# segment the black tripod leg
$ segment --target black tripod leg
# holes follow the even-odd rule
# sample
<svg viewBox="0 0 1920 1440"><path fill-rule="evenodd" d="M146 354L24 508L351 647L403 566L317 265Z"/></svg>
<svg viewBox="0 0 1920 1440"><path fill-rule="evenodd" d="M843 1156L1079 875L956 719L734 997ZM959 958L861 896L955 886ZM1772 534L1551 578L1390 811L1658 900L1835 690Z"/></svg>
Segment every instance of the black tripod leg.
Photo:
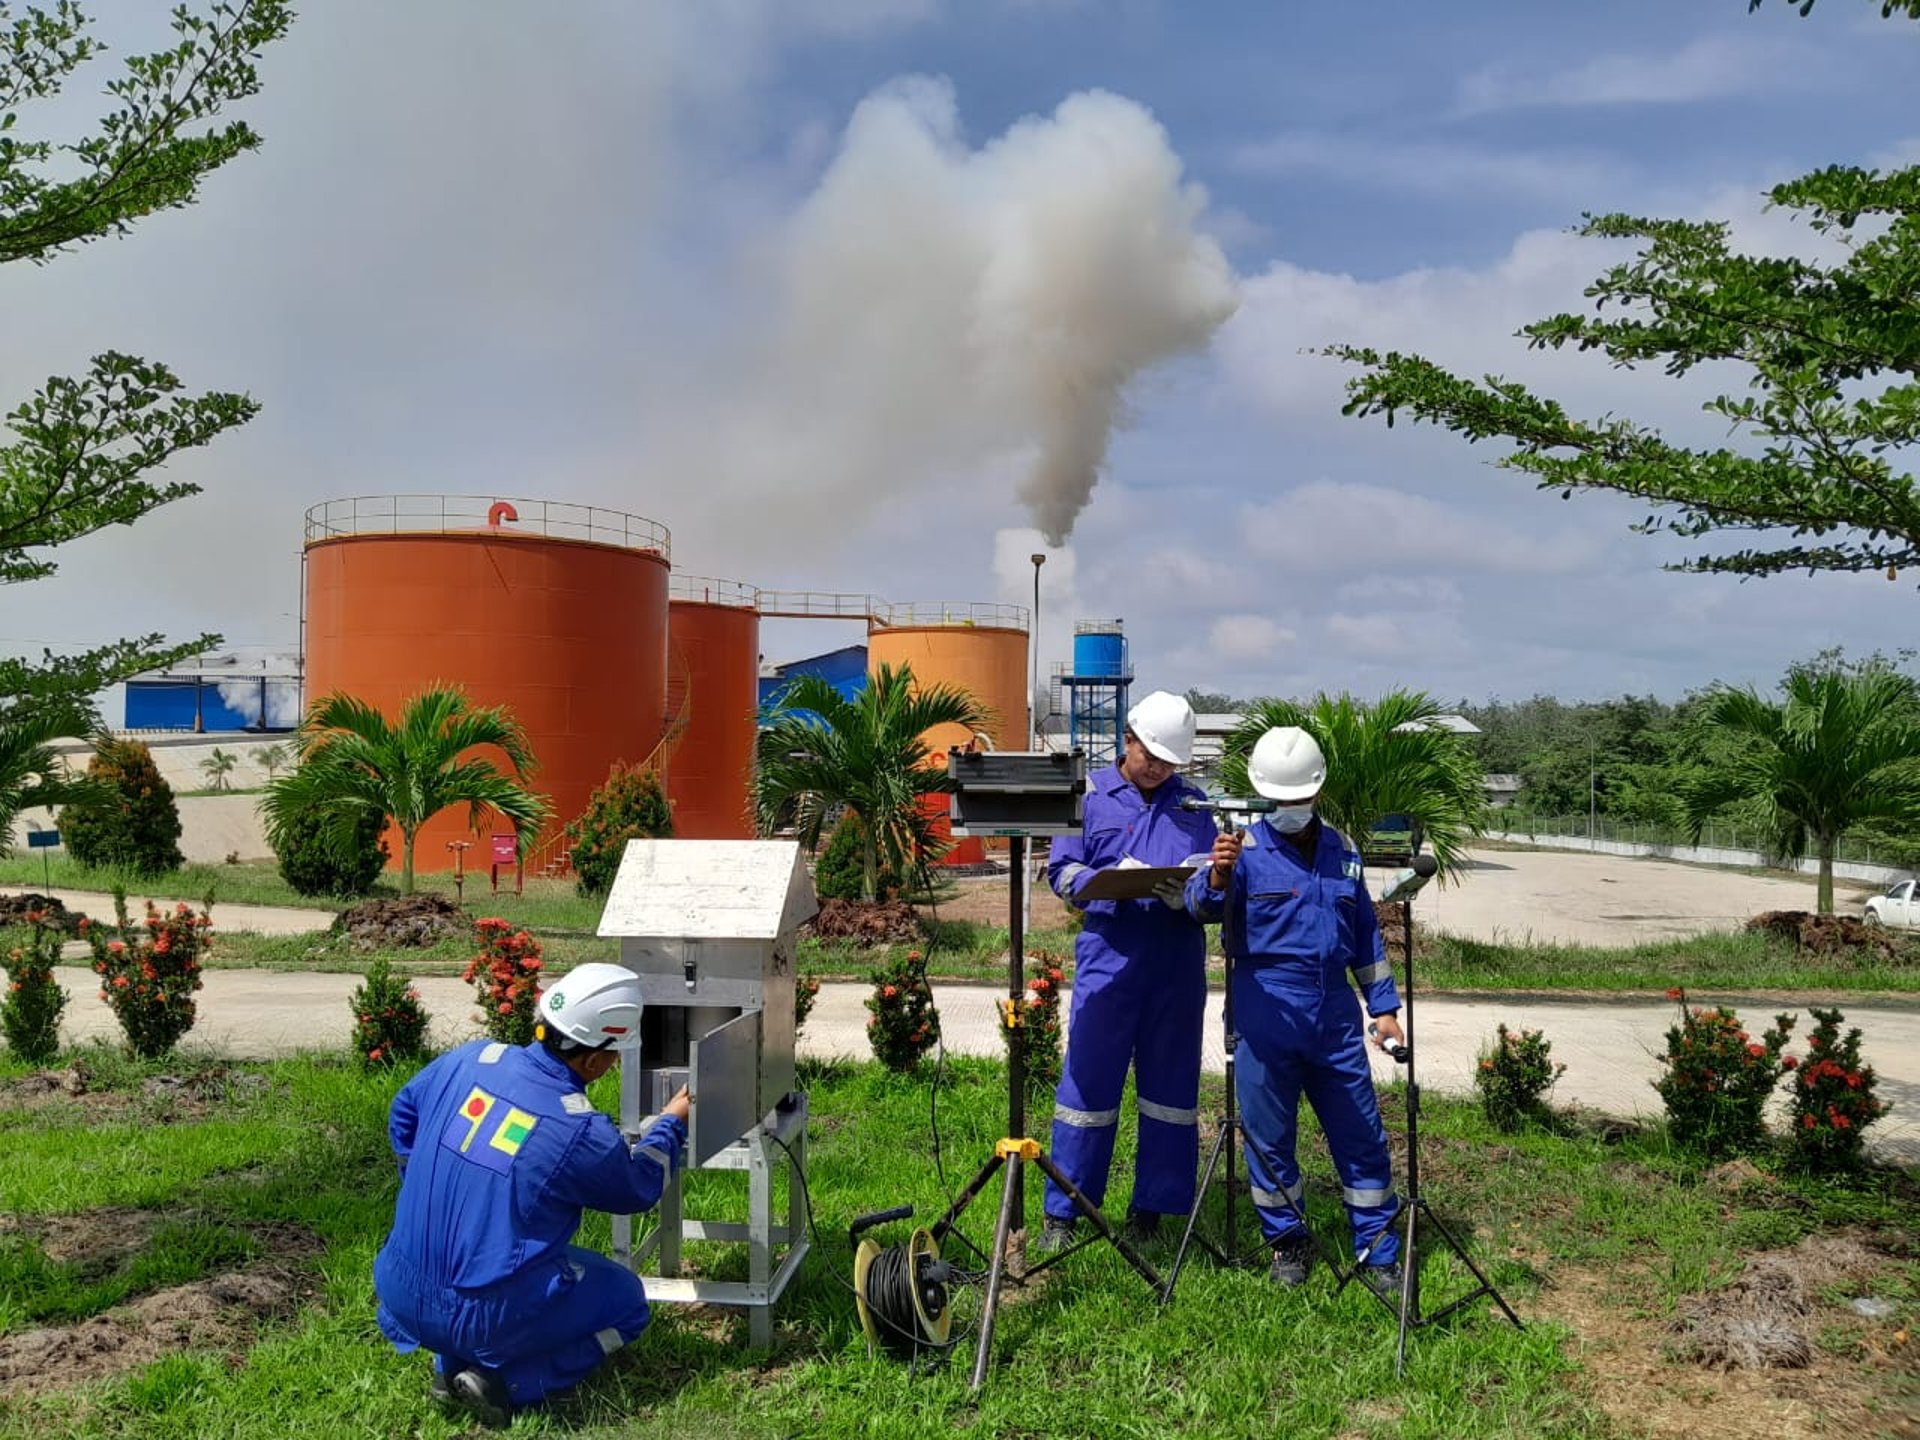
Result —
<svg viewBox="0 0 1920 1440"><path fill-rule="evenodd" d="M1422 1207L1417 1197L1406 1206L1406 1223L1401 1259L1403 1275L1397 1327L1396 1378L1403 1376L1409 1326L1418 1309L1418 1257L1416 1237L1417 1214Z"/></svg>
<svg viewBox="0 0 1920 1440"><path fill-rule="evenodd" d="M1006 1158L1006 1179L993 1242L980 1334L970 1388L977 1392L984 1382L990 1351L1016 1197L1021 1188L1021 1160L1018 1153ZM990 1173L1003 1157L997 1156L982 1174Z"/></svg>
<svg viewBox="0 0 1920 1440"><path fill-rule="evenodd" d="M1227 1257L1220 1249L1196 1233L1199 1214L1224 1146L1229 1142L1230 1132L1229 1122L1223 1120L1197 1182L1194 1200L1188 1214L1182 1237L1160 1298L1162 1305L1170 1301L1190 1246L1196 1240L1220 1263L1227 1263Z"/></svg>
<svg viewBox="0 0 1920 1440"><path fill-rule="evenodd" d="M1436 1213L1422 1201L1421 1206L1448 1246L1470 1271L1478 1283L1477 1289L1451 1303L1430 1317L1420 1317L1417 1313L1413 1324L1422 1325L1439 1320L1483 1294L1489 1295L1497 1304L1507 1319L1518 1329L1524 1329L1522 1322L1498 1290Z"/></svg>
<svg viewBox="0 0 1920 1440"><path fill-rule="evenodd" d="M1005 1161L1006 1157L996 1152L982 1167L955 1199L949 1209L929 1230L935 1242L941 1242L952 1230L959 1217L984 1188ZM978 1255L978 1248L962 1235L961 1240Z"/></svg>
<svg viewBox="0 0 1920 1440"><path fill-rule="evenodd" d="M1114 1229L1104 1215L1057 1166L1047 1154L1036 1147L1033 1159L1047 1177L1055 1183L1081 1213L1089 1219L1104 1239L1111 1243L1156 1292L1161 1289L1162 1280L1152 1266L1119 1231Z"/></svg>

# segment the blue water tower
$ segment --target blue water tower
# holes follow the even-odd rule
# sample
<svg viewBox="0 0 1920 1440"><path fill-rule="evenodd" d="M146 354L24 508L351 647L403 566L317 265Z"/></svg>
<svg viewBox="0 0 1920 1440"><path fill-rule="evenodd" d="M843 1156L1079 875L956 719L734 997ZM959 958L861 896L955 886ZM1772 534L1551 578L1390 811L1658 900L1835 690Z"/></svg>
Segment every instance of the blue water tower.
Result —
<svg viewBox="0 0 1920 1440"><path fill-rule="evenodd" d="M1075 624L1071 672L1059 678L1068 691L1070 744L1085 751L1089 771L1117 762L1120 755L1132 675L1126 639L1120 619L1105 621L1082 620Z"/></svg>

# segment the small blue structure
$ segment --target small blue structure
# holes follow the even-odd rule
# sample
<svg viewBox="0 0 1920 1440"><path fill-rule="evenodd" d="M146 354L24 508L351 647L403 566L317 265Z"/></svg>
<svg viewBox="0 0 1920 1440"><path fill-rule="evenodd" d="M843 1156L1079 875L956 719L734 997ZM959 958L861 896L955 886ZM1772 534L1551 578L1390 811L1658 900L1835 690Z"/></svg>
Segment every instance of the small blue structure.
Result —
<svg viewBox="0 0 1920 1440"><path fill-rule="evenodd" d="M1068 696L1070 746L1085 751L1088 773L1116 762L1120 754L1133 675L1122 620L1106 621L1084 620L1076 623L1071 671L1058 677Z"/></svg>
<svg viewBox="0 0 1920 1440"><path fill-rule="evenodd" d="M867 648L863 645L850 645L826 653L776 666L760 676L758 700L761 713L764 717L792 681L803 675L816 675L826 680L844 697L851 699L863 690L867 682Z"/></svg>
<svg viewBox="0 0 1920 1440"><path fill-rule="evenodd" d="M297 664L278 657L264 661L217 655L195 658L174 668L134 677L126 682L124 696L124 727L131 731L184 731L197 733L252 732L285 732L298 727L301 711L301 679Z"/></svg>

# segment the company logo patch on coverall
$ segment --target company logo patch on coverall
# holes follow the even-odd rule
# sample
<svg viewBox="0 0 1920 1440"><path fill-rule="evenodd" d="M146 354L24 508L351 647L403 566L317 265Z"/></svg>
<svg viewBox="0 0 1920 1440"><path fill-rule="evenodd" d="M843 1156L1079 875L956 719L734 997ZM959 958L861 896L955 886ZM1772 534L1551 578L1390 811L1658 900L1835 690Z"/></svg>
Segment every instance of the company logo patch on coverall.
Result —
<svg viewBox="0 0 1920 1440"><path fill-rule="evenodd" d="M536 1117L510 1105L484 1145L476 1145L476 1140L498 1103L495 1097L476 1085L443 1129L439 1144L471 1162L502 1174L507 1170L538 1122Z"/></svg>

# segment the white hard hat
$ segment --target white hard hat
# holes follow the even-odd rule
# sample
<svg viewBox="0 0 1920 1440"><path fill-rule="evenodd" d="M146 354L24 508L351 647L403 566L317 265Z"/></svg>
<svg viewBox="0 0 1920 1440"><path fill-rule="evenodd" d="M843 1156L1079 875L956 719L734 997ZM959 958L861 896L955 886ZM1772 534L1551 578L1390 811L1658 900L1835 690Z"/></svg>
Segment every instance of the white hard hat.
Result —
<svg viewBox="0 0 1920 1440"><path fill-rule="evenodd" d="M1326 762L1319 745L1310 733L1298 727L1287 726L1268 729L1254 745L1248 763L1248 776L1253 789L1261 796L1285 803L1297 803L1311 799L1323 786L1326 776Z"/></svg>
<svg viewBox="0 0 1920 1440"><path fill-rule="evenodd" d="M1128 711L1127 726L1148 752L1162 760L1177 765L1185 765L1191 760L1196 723L1193 709L1186 699L1165 691L1155 691L1145 696Z"/></svg>
<svg viewBox="0 0 1920 1440"><path fill-rule="evenodd" d="M623 965L591 961L577 966L542 995L538 1007L539 1022L546 1030L586 1049L629 1048L638 1045L642 1002L639 976Z"/></svg>

